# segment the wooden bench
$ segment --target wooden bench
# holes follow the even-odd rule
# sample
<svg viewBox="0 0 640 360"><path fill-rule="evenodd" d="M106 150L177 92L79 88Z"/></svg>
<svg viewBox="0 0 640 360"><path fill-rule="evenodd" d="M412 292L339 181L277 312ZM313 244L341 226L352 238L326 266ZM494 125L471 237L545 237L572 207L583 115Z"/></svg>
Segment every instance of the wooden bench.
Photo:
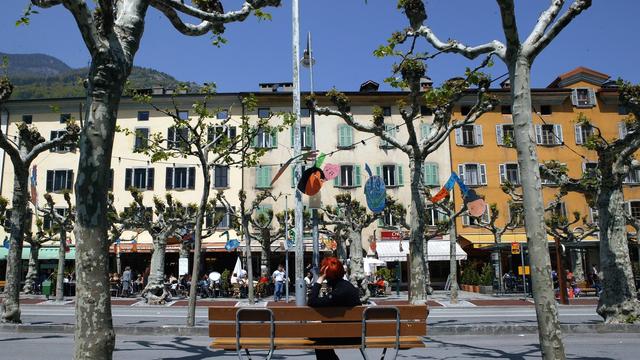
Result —
<svg viewBox="0 0 640 360"><path fill-rule="evenodd" d="M382 357L384 357L388 348L394 348L393 360L397 356L398 350L425 347L421 337L426 336L426 321L428 310L426 305L368 306L317 308L284 305L262 308L222 306L213 306L209 308L209 336L215 339L210 345L212 349L235 350L241 359L243 348L249 357L249 349L270 350L266 358L270 359L275 350L290 349L360 349L364 359L367 359L366 348L383 348Z"/></svg>

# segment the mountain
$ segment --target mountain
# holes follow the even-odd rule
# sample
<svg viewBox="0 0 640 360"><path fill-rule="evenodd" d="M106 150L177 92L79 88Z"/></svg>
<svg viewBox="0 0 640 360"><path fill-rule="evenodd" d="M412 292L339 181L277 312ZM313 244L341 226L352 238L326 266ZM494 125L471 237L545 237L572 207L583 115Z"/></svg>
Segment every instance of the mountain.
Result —
<svg viewBox="0 0 640 360"><path fill-rule="evenodd" d="M27 99L73 97L80 97L85 95L85 90L82 84L82 80L88 72L88 67L74 69L55 57L44 54L6 54L0 52L0 58L6 57L8 61L7 73L14 86L13 99ZM168 88L174 88L179 84L184 83L165 73L153 69L134 66L129 79L131 88L149 88L159 85ZM196 83L189 83L189 87L197 87Z"/></svg>

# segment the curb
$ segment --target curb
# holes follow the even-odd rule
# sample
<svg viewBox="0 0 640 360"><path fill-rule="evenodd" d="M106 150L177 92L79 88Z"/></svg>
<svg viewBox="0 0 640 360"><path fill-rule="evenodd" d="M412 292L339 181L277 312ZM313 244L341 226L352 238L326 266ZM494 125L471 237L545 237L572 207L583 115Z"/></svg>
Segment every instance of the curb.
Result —
<svg viewBox="0 0 640 360"><path fill-rule="evenodd" d="M534 325L461 325L457 326L428 326L428 336L461 335L503 335L538 334L538 327ZM115 326L114 329L117 335L152 336L208 336L210 328L201 326L191 327L175 325L154 327L146 326ZM613 333L640 333L640 324L561 324L562 334L590 334ZM19 333L61 333L74 334L74 325L42 325L20 324L0 324L0 332L5 331Z"/></svg>

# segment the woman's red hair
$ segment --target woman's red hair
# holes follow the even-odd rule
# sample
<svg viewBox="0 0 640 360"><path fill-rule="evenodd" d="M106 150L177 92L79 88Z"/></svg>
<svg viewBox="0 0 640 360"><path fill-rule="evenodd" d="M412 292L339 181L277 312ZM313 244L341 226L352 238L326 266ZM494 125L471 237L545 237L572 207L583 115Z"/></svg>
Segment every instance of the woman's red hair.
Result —
<svg viewBox="0 0 640 360"><path fill-rule="evenodd" d="M344 276L345 272L343 265L336 257L328 257L323 259L321 265L321 269L325 268L326 277L328 281L334 281L339 279Z"/></svg>

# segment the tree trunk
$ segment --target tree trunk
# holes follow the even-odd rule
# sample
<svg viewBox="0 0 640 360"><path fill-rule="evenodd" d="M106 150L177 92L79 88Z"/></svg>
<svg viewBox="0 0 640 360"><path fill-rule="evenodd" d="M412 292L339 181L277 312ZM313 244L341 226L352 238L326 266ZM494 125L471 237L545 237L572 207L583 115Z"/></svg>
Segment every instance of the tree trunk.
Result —
<svg viewBox="0 0 640 360"><path fill-rule="evenodd" d="M428 256L428 239L426 239L424 244L423 253L425 268L425 287L426 295L432 295L433 293L433 288L431 285L430 269L429 265Z"/></svg>
<svg viewBox="0 0 640 360"><path fill-rule="evenodd" d="M492 254L493 258L494 274L495 279L493 283L497 283L498 289L500 293L504 292L504 286L502 277L503 275L502 266L501 251L498 247ZM494 237L496 246L499 246L501 243L501 234L495 232Z"/></svg>
<svg viewBox="0 0 640 360"><path fill-rule="evenodd" d="M538 324L540 345L544 359L565 359L564 346L562 340L557 308L551 281L551 266L545 227L541 180L536 145L531 136L533 132L530 74L531 63L522 55L511 55L508 65L509 69L513 107L513 117L515 140L518 156L518 162L521 174L528 174L522 177L523 204L526 227L526 233L530 258L533 293Z"/></svg>
<svg viewBox="0 0 640 360"><path fill-rule="evenodd" d="M640 321L640 302L637 298L637 290L635 286L633 273L630 261L627 238L624 202L621 181L614 182L610 178L606 180L603 172L603 182L610 182L610 186L604 183L598 198L600 237L600 263L602 274L603 291L599 299L597 311L604 319L605 323L617 323L636 322Z"/></svg>
<svg viewBox="0 0 640 360"><path fill-rule="evenodd" d="M37 280L38 270L38 262L39 250L41 247L40 243L34 241L30 243L30 254L29 259L28 270L25 281L25 284L22 291L26 294L33 294Z"/></svg>
<svg viewBox="0 0 640 360"><path fill-rule="evenodd" d="M60 232L59 248L58 261L56 285L56 293L55 302L64 302L64 277L65 255L66 236L66 232L63 228Z"/></svg>
<svg viewBox="0 0 640 360"><path fill-rule="evenodd" d="M457 234L456 223L455 218L450 220L450 228L449 232L450 242L450 273L449 277L450 281L450 304L458 304L458 294L457 267L456 250L457 238Z"/></svg>
<svg viewBox="0 0 640 360"><path fill-rule="evenodd" d="M262 232L261 256L260 260L261 268L261 276L265 276L268 277L271 270L270 262L271 254L271 241L270 232L268 229Z"/></svg>
<svg viewBox="0 0 640 360"><path fill-rule="evenodd" d="M574 278L576 282L581 282L585 281L584 265L582 259L582 253L583 249L571 249L570 252L572 271Z"/></svg>
<svg viewBox="0 0 640 360"><path fill-rule="evenodd" d="M7 257L6 272L6 283L4 291L5 297L2 306L2 317L1 322L16 323L21 323L21 313L19 301L20 286L22 271L21 271L23 240L27 213L28 185L28 166L23 169L14 166L14 185L12 203L10 238L9 240L10 246Z"/></svg>
<svg viewBox="0 0 640 360"><path fill-rule="evenodd" d="M251 237L249 234L249 215L245 215L244 203L243 203L241 212L242 216L242 227L246 245L245 249L246 255L247 278L248 296L248 300L250 304L254 304L255 300L254 296L253 275L252 257L251 242ZM297 238L296 241L300 241Z"/></svg>
<svg viewBox="0 0 640 360"><path fill-rule="evenodd" d="M410 168L411 184L410 231L410 242L409 246L411 262L410 275L410 289L409 300L411 304L423 304L426 300L426 280L425 251L424 232L426 227L425 218L426 207L422 192L422 162L411 155L409 164Z"/></svg>
<svg viewBox="0 0 640 360"><path fill-rule="evenodd" d="M362 303L366 303L370 296L368 285L364 271L363 249L362 244L362 235L361 231L351 229L349 232L350 240L350 258L349 267L350 273L349 280L354 286L360 289L361 298L360 298Z"/></svg>
<svg viewBox="0 0 640 360"><path fill-rule="evenodd" d="M206 155L203 164L203 185L204 187L196 217L196 222L194 232L195 234L193 254L193 261L191 283L189 294L187 326L191 327L195 326L195 318L197 294L200 266L200 258L202 245L202 230L207 202L208 202L211 185L209 169L207 167Z"/></svg>
<svg viewBox="0 0 640 360"><path fill-rule="evenodd" d="M166 232L162 232L153 238L153 245L154 247L151 259L149 279L145 288L142 292L142 295L146 300L148 304L158 305L165 304L166 301L170 294L166 289L164 285L164 277L166 246Z"/></svg>
<svg viewBox="0 0 640 360"><path fill-rule="evenodd" d="M334 240L335 240L337 245L336 252L338 259L343 263L345 263L348 258L348 251L346 241L342 236L342 230L339 226L335 226L334 233L335 231Z"/></svg>

